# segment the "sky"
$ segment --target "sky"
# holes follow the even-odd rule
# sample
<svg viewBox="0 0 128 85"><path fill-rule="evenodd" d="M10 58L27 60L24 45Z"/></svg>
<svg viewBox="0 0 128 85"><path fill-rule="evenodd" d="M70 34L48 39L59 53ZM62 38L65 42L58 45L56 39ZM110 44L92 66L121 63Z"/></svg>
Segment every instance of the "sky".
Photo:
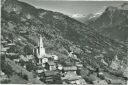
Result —
<svg viewBox="0 0 128 85"><path fill-rule="evenodd" d="M96 13L103 12L106 7L109 6L118 6L124 3L123 1L79 1L75 0L77 1L65 0L66 1L59 0L55 1L51 0L20 0L20 1L29 3L30 4L36 7L36 8L40 8L54 11L63 13L64 14L71 16L76 15L83 15L85 16L91 13L95 14Z"/></svg>

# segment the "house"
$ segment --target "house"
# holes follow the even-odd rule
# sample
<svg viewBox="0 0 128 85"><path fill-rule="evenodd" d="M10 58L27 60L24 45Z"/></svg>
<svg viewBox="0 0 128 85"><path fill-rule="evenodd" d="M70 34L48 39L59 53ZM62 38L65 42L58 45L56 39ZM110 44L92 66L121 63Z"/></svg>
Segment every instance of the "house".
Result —
<svg viewBox="0 0 128 85"><path fill-rule="evenodd" d="M53 83L54 81L53 77L59 73L55 71L46 71L44 72L45 82L48 83Z"/></svg>
<svg viewBox="0 0 128 85"><path fill-rule="evenodd" d="M76 73L77 69L77 67L75 66L69 66L67 67L63 67L64 71L67 72L72 72Z"/></svg>
<svg viewBox="0 0 128 85"><path fill-rule="evenodd" d="M124 71L123 73L124 77L128 78L128 66L127 66Z"/></svg>
<svg viewBox="0 0 128 85"><path fill-rule="evenodd" d="M26 55L27 59L30 60L34 59L34 56L32 55Z"/></svg>
<svg viewBox="0 0 128 85"><path fill-rule="evenodd" d="M13 59L13 60L17 65L19 63L20 59Z"/></svg>
<svg viewBox="0 0 128 85"><path fill-rule="evenodd" d="M94 85L108 85L108 83L104 80L101 80L97 81L93 81ZM117 85L117 84L116 83L116 85ZM119 85L120 85L120 84L119 83Z"/></svg>
<svg viewBox="0 0 128 85"><path fill-rule="evenodd" d="M118 70L120 66L120 62L118 61L112 61L111 65L110 66L112 69L117 70Z"/></svg>
<svg viewBox="0 0 128 85"><path fill-rule="evenodd" d="M86 68L87 68L91 71L95 71L93 70L95 69L90 66L86 66Z"/></svg>
<svg viewBox="0 0 128 85"><path fill-rule="evenodd" d="M1 48L1 52L5 52L10 48L8 47L3 47L5 48Z"/></svg>
<svg viewBox="0 0 128 85"><path fill-rule="evenodd" d="M75 79L70 79L68 82L71 84L86 84L85 80L83 79L79 76L77 77L77 76L73 78Z"/></svg>
<svg viewBox="0 0 128 85"><path fill-rule="evenodd" d="M49 70L50 70L50 66L47 61L46 63L42 64L42 67L44 67L46 71Z"/></svg>
<svg viewBox="0 0 128 85"><path fill-rule="evenodd" d="M122 85L123 83L124 82L120 79L110 79L111 84L118 84Z"/></svg>
<svg viewBox="0 0 128 85"><path fill-rule="evenodd" d="M78 69L82 69L83 65L79 62L76 62L76 65Z"/></svg>
<svg viewBox="0 0 128 85"><path fill-rule="evenodd" d="M76 84L86 84L85 80L82 78L78 79L80 80L76 80Z"/></svg>
<svg viewBox="0 0 128 85"><path fill-rule="evenodd" d="M64 67L60 64L58 64L58 68L56 69L62 70L63 68Z"/></svg>
<svg viewBox="0 0 128 85"><path fill-rule="evenodd" d="M50 67L50 71L55 70L56 70L56 65L53 61L49 61L48 63Z"/></svg>
<svg viewBox="0 0 128 85"><path fill-rule="evenodd" d="M67 66L71 66L75 65L76 60L72 57L67 57L65 61L65 62Z"/></svg>
<svg viewBox="0 0 128 85"><path fill-rule="evenodd" d="M77 56L72 52L71 52L67 54L69 55L68 56L76 60L78 60Z"/></svg>
<svg viewBox="0 0 128 85"><path fill-rule="evenodd" d="M3 40L1 42L1 48L6 47L6 46L8 42Z"/></svg>
<svg viewBox="0 0 128 85"><path fill-rule="evenodd" d="M108 66L108 63L102 58L101 57L101 62L107 66Z"/></svg>
<svg viewBox="0 0 128 85"><path fill-rule="evenodd" d="M56 63L57 64L59 59L57 55L52 55L52 57L54 61L54 63Z"/></svg>
<svg viewBox="0 0 128 85"><path fill-rule="evenodd" d="M26 62L30 60L22 55L20 55L20 59Z"/></svg>
<svg viewBox="0 0 128 85"><path fill-rule="evenodd" d="M68 84L77 84L79 82L80 84L81 79L80 81L81 77L82 76L77 76L77 74L73 72L67 72L65 76L66 77L62 77L62 80ZM83 81L83 80L82 79L82 81ZM81 83L82 83L82 82L81 81Z"/></svg>
<svg viewBox="0 0 128 85"><path fill-rule="evenodd" d="M44 57L43 59L42 57L42 64L44 64L44 63L48 62L48 58Z"/></svg>
<svg viewBox="0 0 128 85"><path fill-rule="evenodd" d="M17 56L19 54L17 53L7 53L5 54L11 56L9 57L13 56Z"/></svg>
<svg viewBox="0 0 128 85"><path fill-rule="evenodd" d="M5 75L5 73L1 71L0 72L0 82L3 80L9 79L7 77L7 75Z"/></svg>
<svg viewBox="0 0 128 85"><path fill-rule="evenodd" d="M46 77L45 82L48 83L53 83L53 78L51 77Z"/></svg>
<svg viewBox="0 0 128 85"><path fill-rule="evenodd" d="M39 74L43 72L44 72L44 68L42 66L38 66L38 69L35 71Z"/></svg>
<svg viewBox="0 0 128 85"><path fill-rule="evenodd" d="M14 46L16 44L14 43L11 43L7 44L7 46Z"/></svg>
<svg viewBox="0 0 128 85"><path fill-rule="evenodd" d="M8 51L6 50L10 48L7 47L5 48L1 48L1 53L2 55L7 54L6 52Z"/></svg>
<svg viewBox="0 0 128 85"><path fill-rule="evenodd" d="M45 76L45 77L49 77L57 74L59 72L53 71L46 71L44 72Z"/></svg>
<svg viewBox="0 0 128 85"><path fill-rule="evenodd" d="M3 40L2 39L1 44L7 44L7 41Z"/></svg>

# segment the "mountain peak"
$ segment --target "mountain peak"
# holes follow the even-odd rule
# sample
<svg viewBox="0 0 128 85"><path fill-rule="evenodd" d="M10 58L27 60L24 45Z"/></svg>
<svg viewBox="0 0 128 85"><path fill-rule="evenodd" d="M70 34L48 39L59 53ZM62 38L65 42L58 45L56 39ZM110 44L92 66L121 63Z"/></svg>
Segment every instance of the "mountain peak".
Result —
<svg viewBox="0 0 128 85"><path fill-rule="evenodd" d="M123 3L121 6L122 9L127 10L128 10L128 3Z"/></svg>
<svg viewBox="0 0 128 85"><path fill-rule="evenodd" d="M118 6L110 6L106 8L106 11L110 11L121 10L128 10L128 3L124 3Z"/></svg>
<svg viewBox="0 0 128 85"><path fill-rule="evenodd" d="M76 13L78 14L74 14L70 17L75 18L79 18L86 17L84 15L80 14Z"/></svg>
<svg viewBox="0 0 128 85"><path fill-rule="evenodd" d="M118 9L117 7L116 7L111 6L107 7L105 11L114 11Z"/></svg>

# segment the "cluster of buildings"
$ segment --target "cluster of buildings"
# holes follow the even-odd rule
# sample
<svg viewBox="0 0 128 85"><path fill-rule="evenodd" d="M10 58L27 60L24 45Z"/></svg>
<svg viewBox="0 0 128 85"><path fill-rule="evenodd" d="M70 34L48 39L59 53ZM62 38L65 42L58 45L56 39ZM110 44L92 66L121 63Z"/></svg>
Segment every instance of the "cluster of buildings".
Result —
<svg viewBox="0 0 128 85"><path fill-rule="evenodd" d="M45 49L43 46L43 41L41 40L43 40L41 36L39 40L38 47L36 48L36 52L38 59L38 65L39 69L36 70L39 76L40 76L39 79L42 80L44 81L42 82L51 83L63 83L67 84L65 83L70 84L84 84L86 83L84 79L80 76L76 74L78 73L76 72L77 70L82 68L84 66L79 62L75 62L75 65L68 66L64 66L59 63L58 60L59 62L59 57L56 55L54 55L46 54ZM76 59L77 61L77 56L73 55L72 51L70 54L69 52L69 58L66 59L68 59L73 56L75 60Z"/></svg>
<svg viewBox="0 0 128 85"><path fill-rule="evenodd" d="M66 58L65 62L70 63L73 58L73 64L70 64L66 66L63 66L63 65L59 63L59 57L57 55L53 54L47 54L45 51L44 45L43 44L43 40L41 36L40 37L38 43L38 45L34 50L35 55L31 54L33 55L28 55L24 56L20 55L19 58L13 59L13 60L17 65L16 65L14 70L18 72L16 73L20 73L30 76L28 77L30 80L33 79L33 73L31 72L26 71L26 65L22 66L25 68L22 68L18 66L20 60L22 60L26 62L30 61L31 59L34 64L35 62L34 56L35 57L37 57L36 65L37 69L35 71L34 69L36 76L36 78L41 81L45 83L52 84L86 84L85 80L80 76L80 72L77 71L80 71L83 67L83 66L80 61L75 54L72 53L74 52L70 52L68 55L67 60ZM2 41L2 45L1 54L4 54L12 56L17 56L17 54L15 53L8 53L7 50L10 49L11 46L15 46L15 44L13 43L7 43L6 41ZM116 57L118 56L116 56L114 61L111 62L113 63L109 66L114 69L119 69L117 68L121 65L117 65L117 62L119 62L118 58ZM1 76L3 76L0 78L6 79L7 77L3 74L5 73L0 73L3 75L0 75ZM20 71L18 69L17 71L17 68L21 69L25 69ZM107 63L102 60L101 61L105 64ZM126 74L128 74L127 72L128 72L126 69L125 75ZM8 60L10 62L13 64L14 64L12 61ZM13 66L15 65L11 65Z"/></svg>
<svg viewBox="0 0 128 85"><path fill-rule="evenodd" d="M35 55L31 54L33 55L29 55L23 56L25 55L20 55L19 57L12 59L12 61L7 58L5 59L10 62L12 63L10 64L14 64L14 65L11 66L14 66L13 70L17 71L15 72L19 74L21 73L25 75L28 75L28 78L31 79L33 79L31 78L33 77L29 78L29 72L27 72L19 69L25 69L24 70L28 68L26 66L24 62L23 64L25 65L21 65L20 61L21 60L25 62L29 62L31 60L34 64L35 62L34 56L35 57L37 57L36 65L37 69L35 71L36 77L37 75L38 80L40 80L45 83L49 83L53 84L51 83L58 84L56 83L60 84L64 83L64 84L68 83L66 84L84 84L86 83L83 78L79 75L78 75L76 71L79 69L81 69L83 66L79 61L76 55L73 54L73 52L70 52L68 57L67 58L66 62L70 63L70 60L75 59L74 64L68 65L70 66L65 66L61 65L58 61L59 61L59 57L57 55L53 54L47 54L45 51L44 45L43 44L43 40L41 36L40 37L38 42L38 46L35 48L34 49L34 53ZM18 54L14 53L7 52L7 50L11 48L13 46L15 46L15 44L11 42L12 43L7 43L7 41L2 41L2 46L3 46L1 51L4 56L5 54L5 57L9 55L10 56L18 56ZM30 71L31 75L33 74ZM23 67L21 68L20 66L21 66ZM14 63L13 62L15 62L15 64Z"/></svg>

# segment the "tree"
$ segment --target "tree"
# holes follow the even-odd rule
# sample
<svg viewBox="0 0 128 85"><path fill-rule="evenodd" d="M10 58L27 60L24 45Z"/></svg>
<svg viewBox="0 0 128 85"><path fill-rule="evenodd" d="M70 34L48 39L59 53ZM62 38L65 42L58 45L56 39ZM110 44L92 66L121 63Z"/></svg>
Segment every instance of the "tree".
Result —
<svg viewBox="0 0 128 85"><path fill-rule="evenodd" d="M11 66L4 62L2 62L1 65L2 68L1 69L8 77L12 75L13 74L13 70Z"/></svg>
<svg viewBox="0 0 128 85"><path fill-rule="evenodd" d="M26 45L23 50L24 50L25 55L30 55L34 52L33 51L30 47L29 45Z"/></svg>
<svg viewBox="0 0 128 85"><path fill-rule="evenodd" d="M26 68L28 71L36 70L36 66L30 61L28 63L27 61Z"/></svg>
<svg viewBox="0 0 128 85"><path fill-rule="evenodd" d="M55 84L62 84L61 76L58 72L58 74L53 76L54 85Z"/></svg>
<svg viewBox="0 0 128 85"><path fill-rule="evenodd" d="M14 37L12 33L7 34L9 35L9 39L10 39L12 43L13 41L13 37Z"/></svg>

